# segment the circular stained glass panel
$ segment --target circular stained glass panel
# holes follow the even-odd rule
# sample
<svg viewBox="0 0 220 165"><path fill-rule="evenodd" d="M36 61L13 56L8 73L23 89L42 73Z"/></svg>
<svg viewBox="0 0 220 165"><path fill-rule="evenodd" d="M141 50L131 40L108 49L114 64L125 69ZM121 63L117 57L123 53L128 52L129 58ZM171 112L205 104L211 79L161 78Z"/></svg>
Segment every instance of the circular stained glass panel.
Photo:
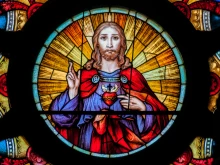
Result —
<svg viewBox="0 0 220 165"><path fill-rule="evenodd" d="M156 22L142 13L124 8L112 7L107 7L85 11L68 19L53 31L47 39L38 55L35 65L32 82L33 84L33 93L37 109L43 112L42 116L47 124L57 137L70 147L83 153L95 156L109 158L126 156L142 150L148 147L154 143L164 135L174 122L176 117L176 112L181 111L186 89L186 76L184 64L181 54L177 46L169 34Z"/></svg>

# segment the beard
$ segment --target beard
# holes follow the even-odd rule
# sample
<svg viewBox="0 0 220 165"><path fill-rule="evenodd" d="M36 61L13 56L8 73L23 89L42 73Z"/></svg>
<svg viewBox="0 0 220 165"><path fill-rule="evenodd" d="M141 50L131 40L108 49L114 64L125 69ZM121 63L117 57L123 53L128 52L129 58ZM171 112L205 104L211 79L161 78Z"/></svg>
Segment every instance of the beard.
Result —
<svg viewBox="0 0 220 165"><path fill-rule="evenodd" d="M106 50L100 50L100 53L103 58L107 61L113 61L117 58L119 54L119 49L118 51L116 50L108 49Z"/></svg>

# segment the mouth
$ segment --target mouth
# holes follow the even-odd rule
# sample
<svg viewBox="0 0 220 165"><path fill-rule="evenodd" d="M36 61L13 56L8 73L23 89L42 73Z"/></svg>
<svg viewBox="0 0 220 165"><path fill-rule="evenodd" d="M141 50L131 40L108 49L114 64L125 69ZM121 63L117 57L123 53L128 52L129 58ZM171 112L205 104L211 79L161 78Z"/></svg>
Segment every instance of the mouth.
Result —
<svg viewBox="0 0 220 165"><path fill-rule="evenodd" d="M104 52L109 53L115 52L115 50L107 50Z"/></svg>

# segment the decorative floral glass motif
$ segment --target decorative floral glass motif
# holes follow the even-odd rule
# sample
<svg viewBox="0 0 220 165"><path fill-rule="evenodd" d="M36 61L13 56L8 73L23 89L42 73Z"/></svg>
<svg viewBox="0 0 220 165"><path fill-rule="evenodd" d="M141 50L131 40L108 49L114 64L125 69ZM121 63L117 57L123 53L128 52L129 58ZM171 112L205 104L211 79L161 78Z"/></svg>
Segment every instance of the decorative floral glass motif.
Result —
<svg viewBox="0 0 220 165"><path fill-rule="evenodd" d="M10 31L18 31L22 30L22 29L26 23L30 18L42 5L48 1L46 0L15 0L17 1L11 0L0 0L0 28L1 30Z"/></svg>
<svg viewBox="0 0 220 165"><path fill-rule="evenodd" d="M208 1L200 0L167 0L170 2L180 10L192 24L196 30L203 31L211 31L219 27L220 26L219 22L220 16L220 6L219 8L220 1L218 0L206 0Z"/></svg>
<svg viewBox="0 0 220 165"><path fill-rule="evenodd" d="M217 109L217 100L219 99L220 91L220 52L219 50L216 54L209 58L209 64L211 79L210 95L209 100L208 109L212 112L214 113Z"/></svg>
<svg viewBox="0 0 220 165"><path fill-rule="evenodd" d="M106 7L83 12L67 20L56 29L47 39L38 55L35 65L33 75L33 93L37 109L42 112L42 116L49 127L66 145L86 154L102 157L117 157L126 156L136 152L142 150L156 142L172 125L176 117L175 111L180 111L184 100L186 85L186 79L184 63L178 48L169 34L156 22L144 15L138 12L116 7Z"/></svg>
<svg viewBox="0 0 220 165"><path fill-rule="evenodd" d="M169 165L184 165L199 164L204 165L202 164L212 165L214 160L213 155L214 150L215 142L212 138L196 137L190 145L182 155L181 155L171 164Z"/></svg>

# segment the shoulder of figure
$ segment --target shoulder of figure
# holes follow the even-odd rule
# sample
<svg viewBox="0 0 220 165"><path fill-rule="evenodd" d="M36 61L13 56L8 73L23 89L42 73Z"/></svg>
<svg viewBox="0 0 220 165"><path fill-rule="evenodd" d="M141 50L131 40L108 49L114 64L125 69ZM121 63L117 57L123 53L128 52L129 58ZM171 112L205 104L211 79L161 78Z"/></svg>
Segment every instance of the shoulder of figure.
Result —
<svg viewBox="0 0 220 165"><path fill-rule="evenodd" d="M81 78L82 82L89 80L87 79L91 79L96 75L98 75L98 71L95 69L88 70L86 69L82 69L81 72Z"/></svg>

